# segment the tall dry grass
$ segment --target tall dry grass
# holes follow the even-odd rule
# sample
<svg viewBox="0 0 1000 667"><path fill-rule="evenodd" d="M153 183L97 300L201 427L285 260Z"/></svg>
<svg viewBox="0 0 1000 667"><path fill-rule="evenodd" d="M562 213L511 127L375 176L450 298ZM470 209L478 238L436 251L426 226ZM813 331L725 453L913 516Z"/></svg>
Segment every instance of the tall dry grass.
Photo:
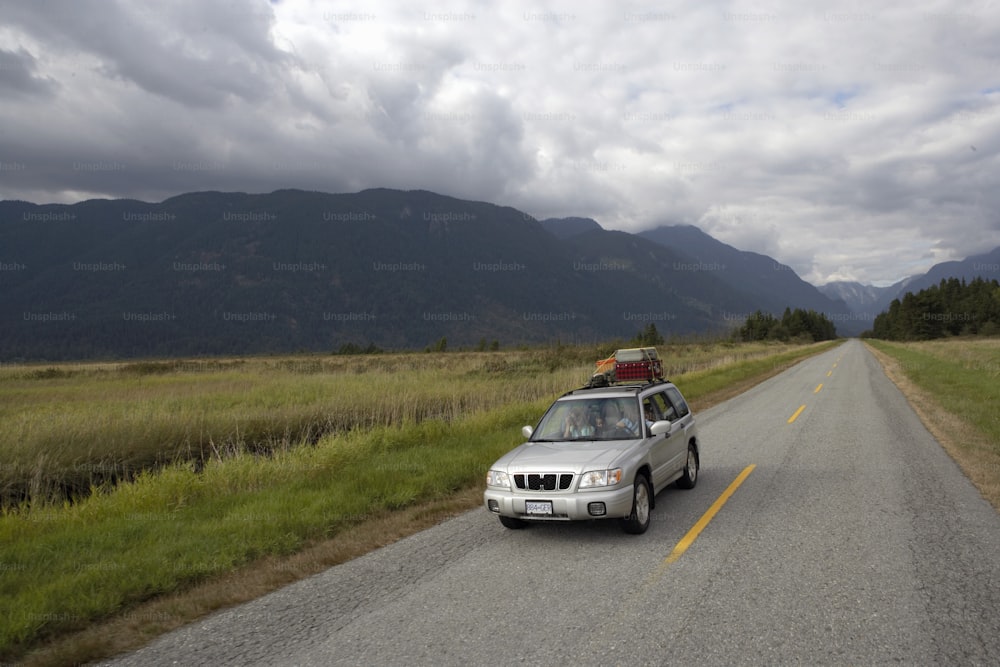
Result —
<svg viewBox="0 0 1000 667"><path fill-rule="evenodd" d="M202 462L248 452L267 455L319 439L323 434L437 419L448 421L462 415L552 394L579 380L581 368L547 368L542 353L515 352L502 354L396 355L361 357L252 359L228 362L168 362L0 368L0 497L8 504L26 501L56 501L90 492L91 487L132 479L140 471L182 461ZM513 381L519 377L530 377L530 381Z"/></svg>
<svg viewBox="0 0 1000 667"><path fill-rule="evenodd" d="M402 354L159 361L39 366L0 366L0 506L78 499L96 489L134 479L139 472L174 463L218 460L241 453L266 455L314 442L326 434L439 419L448 422L460 416L554 396L587 382L597 360L614 349L560 346L546 349L434 354ZM661 345L666 375L676 376L779 353L793 345L715 343Z"/></svg>

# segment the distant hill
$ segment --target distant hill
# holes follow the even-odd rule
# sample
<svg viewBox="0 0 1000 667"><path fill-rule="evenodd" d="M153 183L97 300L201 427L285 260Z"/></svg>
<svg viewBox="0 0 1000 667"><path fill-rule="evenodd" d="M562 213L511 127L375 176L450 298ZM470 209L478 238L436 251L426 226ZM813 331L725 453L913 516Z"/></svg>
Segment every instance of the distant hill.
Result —
<svg viewBox="0 0 1000 667"><path fill-rule="evenodd" d="M786 307L814 310L825 315L833 321L840 333L859 333L861 329L853 326L850 309L841 301L823 294L814 286L801 279L791 268L765 255L739 250L712 237L696 227L688 225L659 226L640 233L639 236L682 252L694 260L690 267L690 272L699 275L700 280L710 276L746 296L762 310L780 315Z"/></svg>
<svg viewBox="0 0 1000 667"><path fill-rule="evenodd" d="M615 267L600 264L601 253L585 253L553 236L536 220L515 209L424 192L375 189L349 195L286 190L265 194L198 192L154 203L125 200L92 200L69 206L0 201L0 260L6 270L0 272L0 358L5 360L236 354L306 350L333 351L345 344L374 344L385 349L419 349L445 339L451 348L495 341L503 345L557 340L585 342L633 336L652 320L665 335L721 330L727 323L710 308L695 307L671 285L662 286L635 265L630 251L646 255L639 240L615 255Z"/></svg>
<svg viewBox="0 0 1000 667"><path fill-rule="evenodd" d="M842 299L858 317L858 321L866 323L866 329L874 320L875 316L887 311L892 301L901 298L907 293L917 293L930 287L938 285L943 279L956 278L970 281L978 277L988 280L1000 278L1000 246L987 253L969 257L963 260L945 262L934 265L927 273L906 278L890 286L880 287L853 282L833 282L822 285L818 289L831 298Z"/></svg>
<svg viewBox="0 0 1000 667"><path fill-rule="evenodd" d="M822 292L831 298L841 300L854 312L862 312L875 307L885 294L896 294L900 288L899 284L888 287L880 287L849 281L833 281L817 287Z"/></svg>
<svg viewBox="0 0 1000 667"><path fill-rule="evenodd" d="M603 229L598 222L589 218L571 217L565 218L550 218L541 221L542 226L553 235L560 239L567 239L593 230Z"/></svg>
<svg viewBox="0 0 1000 667"><path fill-rule="evenodd" d="M716 276L691 270L696 260L676 249L651 243L640 236L623 232L599 229L568 238L564 243L574 256L576 269L599 275L611 302L620 301L622 296L634 291L643 304L643 310L636 312L633 320L644 325L650 321L661 331L674 331L678 323L686 321L703 323L703 331L729 329L738 325L742 315L750 313L756 301L749 295L727 285Z"/></svg>
<svg viewBox="0 0 1000 667"><path fill-rule="evenodd" d="M925 274L913 278L897 296L901 296L905 292L916 292L939 284L942 279L954 278L963 279L968 282L975 278L980 277L987 280L1000 279L1000 246L986 253L969 257L963 260L943 262L935 265Z"/></svg>
<svg viewBox="0 0 1000 667"><path fill-rule="evenodd" d="M541 222L516 209L420 191L373 189L345 195L282 189L268 194L196 192L153 203L130 200L91 200L72 205L40 205L11 200L0 204L0 361L189 356L338 350L345 345L416 350L446 342L448 349L498 342L502 346L548 341L591 342L631 338L652 322L664 336L728 331L757 308L779 313L787 306L836 312L836 304L809 291L791 270L764 256L740 252L690 228L661 243L647 236L602 229L594 220L571 218Z"/></svg>
<svg viewBox="0 0 1000 667"><path fill-rule="evenodd" d="M851 311L854 316L853 321L863 329L867 329L874 320L875 316L886 309L891 301L903 292L906 286L913 278L907 278L892 285L881 287L849 281L834 281L818 287L819 291L831 298L843 301Z"/></svg>

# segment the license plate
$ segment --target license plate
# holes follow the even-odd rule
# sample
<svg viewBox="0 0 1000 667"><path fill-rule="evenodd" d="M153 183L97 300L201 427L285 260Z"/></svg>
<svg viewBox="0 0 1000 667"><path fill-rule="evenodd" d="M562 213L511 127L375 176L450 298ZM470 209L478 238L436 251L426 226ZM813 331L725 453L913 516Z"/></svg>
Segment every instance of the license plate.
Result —
<svg viewBox="0 0 1000 667"><path fill-rule="evenodd" d="M525 510L527 515L546 515L551 516L553 512L552 507L552 501L525 501Z"/></svg>

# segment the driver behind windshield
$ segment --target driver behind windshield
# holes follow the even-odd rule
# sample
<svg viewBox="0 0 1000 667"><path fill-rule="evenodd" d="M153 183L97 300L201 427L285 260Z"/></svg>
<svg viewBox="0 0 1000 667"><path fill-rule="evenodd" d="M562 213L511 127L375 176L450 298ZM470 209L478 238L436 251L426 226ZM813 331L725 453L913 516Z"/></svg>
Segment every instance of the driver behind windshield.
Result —
<svg viewBox="0 0 1000 667"><path fill-rule="evenodd" d="M616 424L618 428L623 429L634 435L638 435L639 431L639 424L637 410L635 403L631 401L625 401L622 406L621 417Z"/></svg>
<svg viewBox="0 0 1000 667"><path fill-rule="evenodd" d="M605 437L612 437L621 436L622 430L636 437L639 433L638 411L635 402L621 399L613 399L605 402L603 419L598 423L603 429Z"/></svg>

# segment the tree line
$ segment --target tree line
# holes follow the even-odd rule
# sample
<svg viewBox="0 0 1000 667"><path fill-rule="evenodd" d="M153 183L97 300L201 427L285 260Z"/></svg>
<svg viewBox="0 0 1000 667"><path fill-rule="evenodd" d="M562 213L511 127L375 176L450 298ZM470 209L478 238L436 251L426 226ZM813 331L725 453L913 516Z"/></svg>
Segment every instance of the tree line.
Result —
<svg viewBox="0 0 1000 667"><path fill-rule="evenodd" d="M887 311L876 316L871 330L864 332L861 336L890 340L925 340L958 335L1000 335L1000 283L978 277L969 282L959 278L942 279L940 283L915 293L908 293L901 299L893 299Z"/></svg>
<svg viewBox="0 0 1000 667"><path fill-rule="evenodd" d="M780 319L769 313L759 310L749 315L743 324L734 333L735 338L744 342L768 340L779 340L785 342L792 340L810 340L814 342L837 339L836 326L823 314L812 310L794 309L786 308Z"/></svg>

